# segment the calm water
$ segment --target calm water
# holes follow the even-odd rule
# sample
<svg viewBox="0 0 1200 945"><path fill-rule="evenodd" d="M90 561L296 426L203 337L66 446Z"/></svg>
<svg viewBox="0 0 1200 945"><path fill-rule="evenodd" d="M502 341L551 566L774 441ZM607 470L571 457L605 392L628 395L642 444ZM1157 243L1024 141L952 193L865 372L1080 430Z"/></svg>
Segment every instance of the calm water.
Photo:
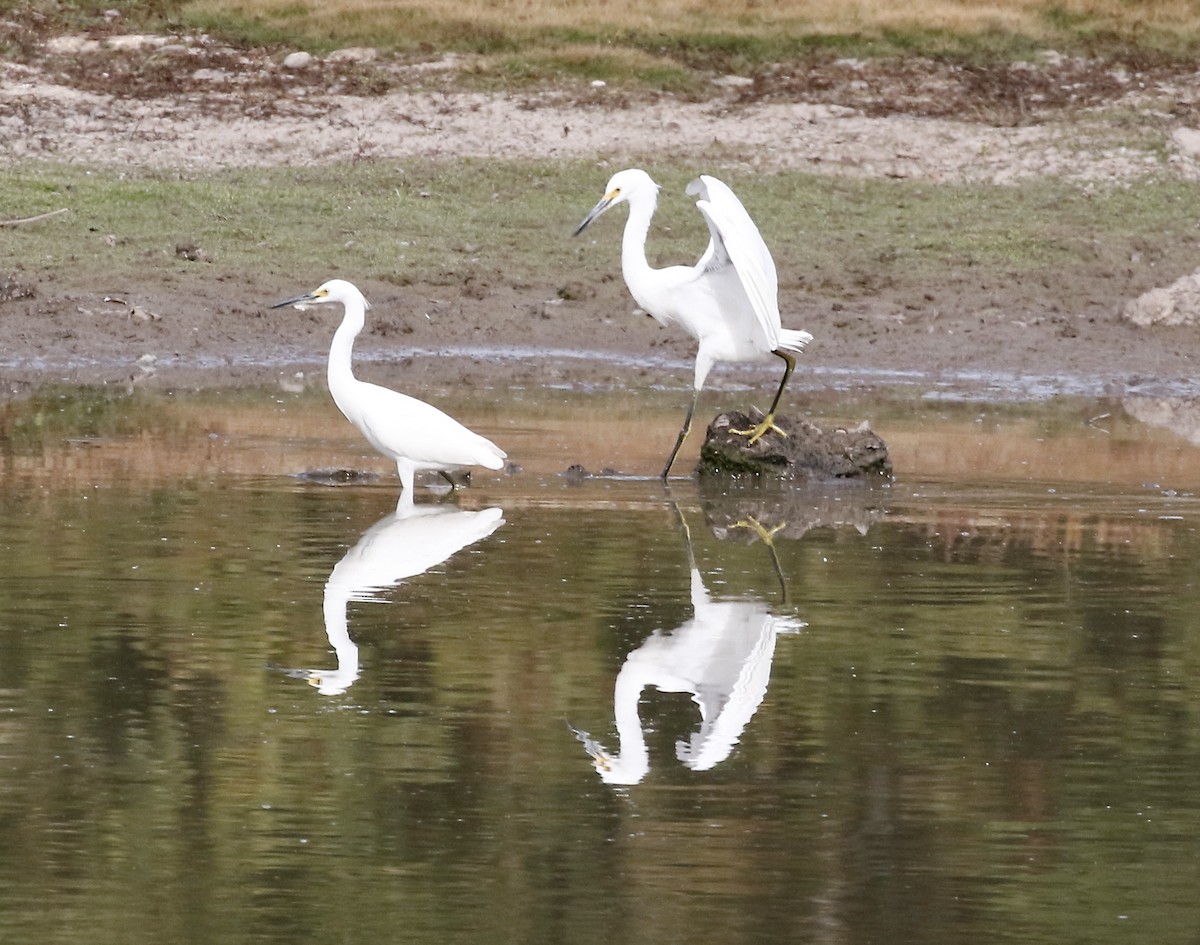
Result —
<svg viewBox="0 0 1200 945"><path fill-rule="evenodd" d="M710 491L689 480L665 488L652 476L679 422L677 396L638 405L645 443L630 444L630 415L602 396L520 394L466 419L499 439L525 471L483 476L448 504L423 489L415 515L397 515L395 478L331 487L296 477L306 469L347 466L383 471L321 396L89 397L58 393L6 405L0 426L0 941L53 943L840 942L1196 943L1200 922L1200 446L1111 402L1004 407L897 402L872 408L899 468L891 487ZM557 473L575 461L634 474L573 483ZM863 403L820 404L830 416L859 416Z"/></svg>

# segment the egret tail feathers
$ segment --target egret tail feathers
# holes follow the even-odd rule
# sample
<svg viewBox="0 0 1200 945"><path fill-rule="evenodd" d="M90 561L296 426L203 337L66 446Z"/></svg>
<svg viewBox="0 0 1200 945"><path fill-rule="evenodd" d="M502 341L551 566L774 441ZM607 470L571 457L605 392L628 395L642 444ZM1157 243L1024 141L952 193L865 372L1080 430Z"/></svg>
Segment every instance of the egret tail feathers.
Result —
<svg viewBox="0 0 1200 945"><path fill-rule="evenodd" d="M474 463L490 469L502 469L508 454L487 438L477 435L480 442L480 446L484 453Z"/></svg>
<svg viewBox="0 0 1200 945"><path fill-rule="evenodd" d="M478 465L494 470L503 468L507 454L497 448L495 453L479 461Z"/></svg>
<svg viewBox="0 0 1200 945"><path fill-rule="evenodd" d="M775 349L798 353L802 352L814 337L807 331L799 330L781 329L778 343Z"/></svg>

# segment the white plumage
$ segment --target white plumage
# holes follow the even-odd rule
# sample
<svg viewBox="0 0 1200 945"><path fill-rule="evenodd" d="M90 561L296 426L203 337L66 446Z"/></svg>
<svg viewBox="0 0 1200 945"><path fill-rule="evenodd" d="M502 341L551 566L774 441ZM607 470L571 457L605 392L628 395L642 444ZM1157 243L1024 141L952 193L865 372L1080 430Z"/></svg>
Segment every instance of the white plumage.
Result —
<svg viewBox="0 0 1200 945"><path fill-rule="evenodd" d="M378 385L358 380L352 370L352 344L365 325L366 299L356 286L344 280L336 279L325 283L311 293L278 303L273 308L337 302L344 306L345 314L331 345L328 363L328 386L336 405L377 451L395 460L404 495L411 499L414 475L418 471L436 471L444 475L453 470L474 466L496 469L503 468L506 453L489 440L471 431L436 407L417 399Z"/></svg>
<svg viewBox="0 0 1200 945"><path fill-rule="evenodd" d="M424 573L466 547L487 537L505 522L500 507L467 512L445 504L415 506L402 498L395 511L385 516L368 529L332 570L324 589L323 612L327 637L339 662L335 669L290 670L289 674L306 680L324 694L334 695L345 692L359 677L359 649L349 636L347 608L350 601L382 601L387 599L381 592L405 580Z"/></svg>
<svg viewBox="0 0 1200 945"><path fill-rule="evenodd" d="M765 419L751 430L741 431L754 443L769 430L775 430L774 413L795 365L794 357L813 339L809 332L782 328L778 305L778 283L775 263L753 220L727 185L712 176L701 176L687 187L709 227L711 239L695 266L673 266L654 270L647 261L645 247L650 224L657 205L658 186L643 169L626 169L615 174L608 183L605 194L576 229L576 235L612 206L626 201L630 213L624 229L621 260L623 277L637 304L663 325L677 323L697 341L693 397L682 428L661 476L665 479L690 429L698 395L715 362L760 360L772 354L785 360L785 373Z"/></svg>
<svg viewBox="0 0 1200 945"><path fill-rule="evenodd" d="M670 632L657 630L640 646L628 654L616 678L614 689L614 719L620 747L614 754L585 732L575 731L605 783L629 785L639 783L650 770L650 756L640 712L642 693L649 688L671 693L690 693L700 713L701 725L685 740L676 741L676 757L691 770L703 771L715 767L732 753L742 734L766 696L778 634L799 632L806 624L791 614L776 614L760 600L713 600L695 561L688 526L681 516L691 574L692 618Z"/></svg>

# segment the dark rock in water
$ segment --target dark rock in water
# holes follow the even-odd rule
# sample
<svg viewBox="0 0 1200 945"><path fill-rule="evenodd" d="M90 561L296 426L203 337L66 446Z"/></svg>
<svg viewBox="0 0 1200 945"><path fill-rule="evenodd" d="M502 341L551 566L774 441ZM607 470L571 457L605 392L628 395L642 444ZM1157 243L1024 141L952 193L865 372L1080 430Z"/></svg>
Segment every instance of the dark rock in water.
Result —
<svg viewBox="0 0 1200 945"><path fill-rule="evenodd" d="M309 470L296 474L295 478L309 482L330 485L354 484L377 481L380 477L372 472L343 468L334 469L319 469Z"/></svg>
<svg viewBox="0 0 1200 945"><path fill-rule="evenodd" d="M755 476L786 480L828 480L891 476L892 468L885 442L865 425L853 429L837 428L827 432L807 421L776 417L776 424L787 436L771 430L751 445L748 437L731 431L752 429L760 420L762 415L752 418L738 411L717 416L709 426L697 471L702 476Z"/></svg>
<svg viewBox="0 0 1200 945"><path fill-rule="evenodd" d="M577 484L587 479L599 478L606 479L622 478L623 474L618 470L611 467L604 467L598 473L594 473L581 464L573 464L561 473L558 474L573 484Z"/></svg>

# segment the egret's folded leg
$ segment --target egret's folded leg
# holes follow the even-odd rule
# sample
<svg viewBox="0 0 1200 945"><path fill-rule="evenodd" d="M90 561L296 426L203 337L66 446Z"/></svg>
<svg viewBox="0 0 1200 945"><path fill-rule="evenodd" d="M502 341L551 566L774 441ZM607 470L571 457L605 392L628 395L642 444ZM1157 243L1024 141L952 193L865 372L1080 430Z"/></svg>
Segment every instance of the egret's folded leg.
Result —
<svg viewBox="0 0 1200 945"><path fill-rule="evenodd" d="M748 436L748 443L752 445L756 442L767 432L773 430L786 438L787 433L775 425L774 415L796 363L795 358L790 354L781 350L776 350L772 353L784 360L786 365L784 374L768 412L761 422L749 430L729 430L733 434Z"/></svg>
<svg viewBox="0 0 1200 945"><path fill-rule="evenodd" d="M666 480L678 453L689 432L700 391L697 386L694 391L683 425L679 433L675 444L661 473L661 479Z"/></svg>

